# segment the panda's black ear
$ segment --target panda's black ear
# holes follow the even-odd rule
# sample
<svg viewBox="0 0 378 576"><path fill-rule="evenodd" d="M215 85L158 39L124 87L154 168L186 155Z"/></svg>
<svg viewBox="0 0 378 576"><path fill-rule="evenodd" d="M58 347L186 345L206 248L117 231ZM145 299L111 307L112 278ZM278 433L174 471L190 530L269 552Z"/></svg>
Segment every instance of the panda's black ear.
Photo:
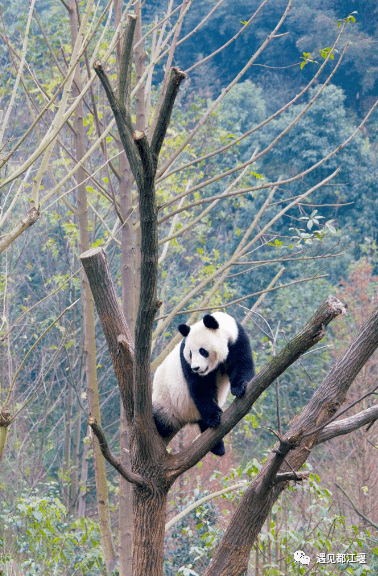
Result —
<svg viewBox="0 0 378 576"><path fill-rule="evenodd" d="M204 326L210 329L218 329L219 327L219 325L216 319L211 315L205 315L203 319Z"/></svg>
<svg viewBox="0 0 378 576"><path fill-rule="evenodd" d="M190 326L189 326L185 324L180 324L178 327L179 332L181 333L183 337L185 337L189 334L190 330Z"/></svg>

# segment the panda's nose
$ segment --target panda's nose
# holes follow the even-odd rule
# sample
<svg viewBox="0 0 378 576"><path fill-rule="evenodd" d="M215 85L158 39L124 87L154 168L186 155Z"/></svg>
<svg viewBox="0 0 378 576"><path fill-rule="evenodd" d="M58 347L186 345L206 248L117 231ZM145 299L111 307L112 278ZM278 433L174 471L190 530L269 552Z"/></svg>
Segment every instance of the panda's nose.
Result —
<svg viewBox="0 0 378 576"><path fill-rule="evenodd" d="M199 366L194 366L196 367L192 367L192 371L197 372L201 369L200 368Z"/></svg>

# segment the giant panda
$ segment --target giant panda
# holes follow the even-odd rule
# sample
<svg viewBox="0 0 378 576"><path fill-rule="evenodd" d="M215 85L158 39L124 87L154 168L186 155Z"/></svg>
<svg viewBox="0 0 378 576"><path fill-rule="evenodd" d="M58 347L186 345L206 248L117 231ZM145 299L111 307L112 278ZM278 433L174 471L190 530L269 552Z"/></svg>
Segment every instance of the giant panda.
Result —
<svg viewBox="0 0 378 576"><path fill-rule="evenodd" d="M153 382L152 402L155 422L158 432L167 444L180 429L187 424L197 424L202 432L219 424L223 406L225 402L230 388L233 395L240 398L244 395L247 383L254 377L254 366L251 348L248 337L242 326L230 315L220 312L205 315L203 319L192 326L182 324L177 327L184 338L170 353L156 370ZM224 443L222 439L213 447L212 452L220 457L225 453Z"/></svg>

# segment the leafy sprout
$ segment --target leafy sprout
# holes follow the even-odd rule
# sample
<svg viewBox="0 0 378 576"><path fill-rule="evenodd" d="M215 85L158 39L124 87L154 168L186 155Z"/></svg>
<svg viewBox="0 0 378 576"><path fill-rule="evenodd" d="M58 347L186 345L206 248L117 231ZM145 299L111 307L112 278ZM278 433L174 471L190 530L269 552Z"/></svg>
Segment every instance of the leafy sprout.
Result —
<svg viewBox="0 0 378 576"><path fill-rule="evenodd" d="M340 19L338 20L337 27L339 28L344 22L347 23L353 23L353 25L356 21L356 19L354 15L359 13L356 11L352 11L346 18Z"/></svg>

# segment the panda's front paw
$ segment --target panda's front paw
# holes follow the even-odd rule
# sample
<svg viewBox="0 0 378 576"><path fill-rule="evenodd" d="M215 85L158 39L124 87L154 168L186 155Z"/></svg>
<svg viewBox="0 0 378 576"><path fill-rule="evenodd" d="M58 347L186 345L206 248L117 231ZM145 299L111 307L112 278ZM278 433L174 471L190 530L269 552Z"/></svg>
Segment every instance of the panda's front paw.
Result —
<svg viewBox="0 0 378 576"><path fill-rule="evenodd" d="M209 414L204 418L202 418L207 427L213 428L219 425L220 423L222 411L219 408L219 412L214 412L216 413Z"/></svg>
<svg viewBox="0 0 378 576"><path fill-rule="evenodd" d="M231 387L231 393L238 398L240 398L245 394L246 388L246 382L240 382L236 384L233 384Z"/></svg>

